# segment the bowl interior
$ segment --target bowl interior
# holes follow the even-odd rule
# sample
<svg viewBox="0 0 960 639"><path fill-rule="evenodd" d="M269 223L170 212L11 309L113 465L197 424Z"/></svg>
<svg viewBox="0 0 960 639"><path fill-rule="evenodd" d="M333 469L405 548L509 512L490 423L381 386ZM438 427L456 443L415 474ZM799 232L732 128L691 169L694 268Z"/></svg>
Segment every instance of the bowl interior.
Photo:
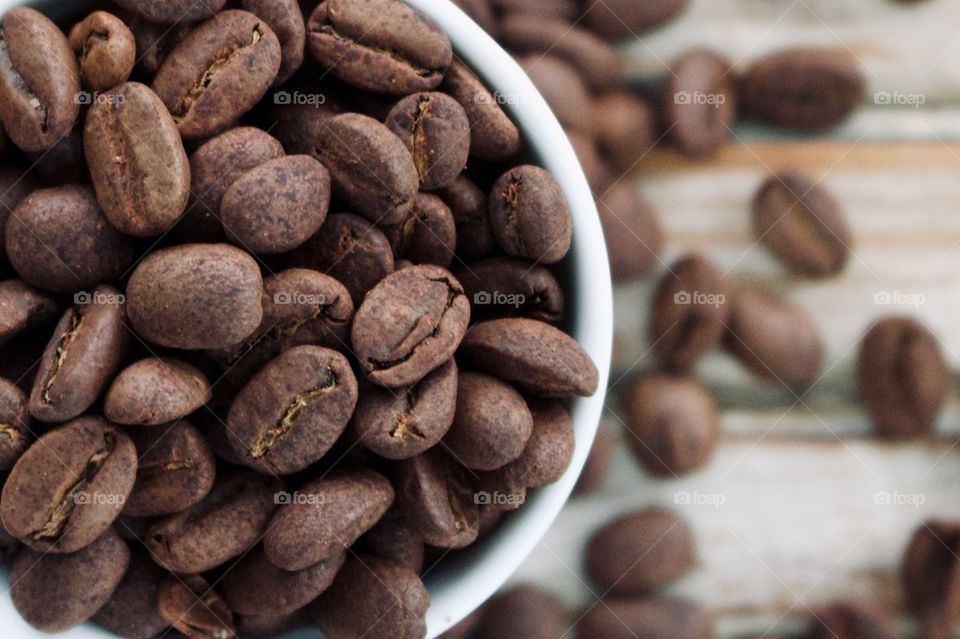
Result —
<svg viewBox="0 0 960 639"><path fill-rule="evenodd" d="M559 483L531 492L523 508L507 517L493 533L470 548L444 559L424 576L432 599L427 618L429 636L436 637L475 609L507 580L542 538L568 498L584 464L601 416L611 356L612 332L612 291L605 244L592 195L574 152L561 127L522 69L493 39L448 0L405 0L408 4L429 16L448 34L458 55L482 77L521 129L535 160L557 177L571 206L574 230L572 251L561 266L562 280L567 290L567 329L589 353L600 371L600 389L594 397L574 399L571 404L577 443L571 466ZM105 3L94 0L66 2L50 0L26 3L13 0L0 0L0 13L20 4L29 4L66 23ZM13 608L6 586L0 601L0 629L6 638L48 636L26 625ZM109 636L105 632L89 623L61 635L67 639L91 639Z"/></svg>

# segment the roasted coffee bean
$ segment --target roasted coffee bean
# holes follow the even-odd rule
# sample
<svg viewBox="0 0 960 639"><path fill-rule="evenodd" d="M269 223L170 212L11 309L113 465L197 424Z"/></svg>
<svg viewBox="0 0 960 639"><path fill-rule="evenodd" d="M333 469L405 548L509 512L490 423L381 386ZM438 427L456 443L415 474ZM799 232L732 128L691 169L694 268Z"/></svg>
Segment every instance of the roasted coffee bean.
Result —
<svg viewBox="0 0 960 639"><path fill-rule="evenodd" d="M310 625L309 615L306 607L285 615L235 615L235 625L237 633L244 637L275 637L283 635L303 627Z"/></svg>
<svg viewBox="0 0 960 639"><path fill-rule="evenodd" d="M153 80L152 87L170 111L183 137L193 139L211 136L225 129L259 102L276 78L281 62L281 47L277 37L264 20L246 11L225 10L196 27L169 53Z"/></svg>
<svg viewBox="0 0 960 639"><path fill-rule="evenodd" d="M500 22L499 29L500 40L509 50L522 54L551 54L563 60L578 70L594 90L608 88L619 80L621 73L621 61L619 53L608 44L590 32L565 20L519 13L508 15Z"/></svg>
<svg viewBox="0 0 960 639"><path fill-rule="evenodd" d="M458 6L490 35L496 38L497 28L497 18L493 10L492 4L490 0L452 0Z"/></svg>
<svg viewBox="0 0 960 639"><path fill-rule="evenodd" d="M297 0L241 0L240 7L264 20L278 38L281 49L281 64L273 86L278 86L286 82L301 66L305 57L306 34L306 25Z"/></svg>
<svg viewBox="0 0 960 639"><path fill-rule="evenodd" d="M436 192L452 211L456 228L456 254L458 258L469 261L485 257L493 253L496 247L488 214L488 196L468 178L462 175L449 186Z"/></svg>
<svg viewBox="0 0 960 639"><path fill-rule="evenodd" d="M160 616L169 624L190 639L230 639L235 633L233 626L233 613L223 599L201 575L187 575L182 577L169 577L162 582L158 590L158 608Z"/></svg>
<svg viewBox="0 0 960 639"><path fill-rule="evenodd" d="M95 11L73 27L69 33L69 42L78 60L82 84L87 89L94 92L106 91L127 81L134 67L136 56L136 42L133 34L120 18L104 11Z"/></svg>
<svg viewBox="0 0 960 639"><path fill-rule="evenodd" d="M397 492L397 502L408 525L421 535L426 543L443 548L462 548L476 541L479 531L479 513L475 479L461 466L454 461L440 448L435 447L419 455L399 462L395 469Z"/></svg>
<svg viewBox="0 0 960 639"><path fill-rule="evenodd" d="M157 601L159 587L166 575L165 571L155 564L140 544L136 543L130 547L130 557L129 568L108 601L91 619L94 623L108 631L127 639L153 639L168 629L168 623L160 616Z"/></svg>
<svg viewBox="0 0 960 639"><path fill-rule="evenodd" d="M795 274L808 277L820 278L838 274L848 262L852 242L851 233L844 219L838 203L830 193L811 178L799 172L787 172L774 175L762 185L754 201L753 214L754 233L763 244Z"/></svg>
<svg viewBox="0 0 960 639"><path fill-rule="evenodd" d="M165 24L191 22L212 17L217 12L226 4L226 0L117 0L117 4L137 13L148 21Z"/></svg>
<svg viewBox="0 0 960 639"><path fill-rule="evenodd" d="M477 318L487 318L519 315L548 322L556 322L562 319L564 311L564 294L559 282L546 267L517 258L497 257L463 266L455 274L463 286L465 294L472 303L472 315Z"/></svg>
<svg viewBox="0 0 960 639"><path fill-rule="evenodd" d="M59 309L57 302L54 298L28 285L21 280L16 279L0 282L0 346L4 345L17 336L32 329L47 323L56 317Z"/></svg>
<svg viewBox="0 0 960 639"><path fill-rule="evenodd" d="M493 7L502 15L520 13L537 16L564 19L572 21L582 14L577 5L577 0L489 0Z"/></svg>
<svg viewBox="0 0 960 639"><path fill-rule="evenodd" d="M412 385L452 357L465 334L469 320L470 306L458 281L446 270L431 265L410 266L385 278L369 293L356 313L352 329L352 343L362 370L372 382L392 388Z"/></svg>
<svg viewBox="0 0 960 639"><path fill-rule="evenodd" d="M759 377L781 384L791 389L808 387L817 380L821 370L824 348L818 328L804 310L781 297L761 289L745 289L736 294L730 311L729 328L726 339L726 347L746 368Z"/></svg>
<svg viewBox="0 0 960 639"><path fill-rule="evenodd" d="M595 120L592 97L585 81L576 68L556 56L540 53L522 56L517 60L548 104L560 123L566 128L587 134L592 134Z"/></svg>
<svg viewBox="0 0 960 639"><path fill-rule="evenodd" d="M432 22L422 18L411 8L397 0L323 0L309 18L307 41L310 52L321 65L342 81L361 89L393 95L406 95L435 88L440 82L453 57L450 41ZM376 25L370 25L370 15L378 17Z"/></svg>
<svg viewBox="0 0 960 639"><path fill-rule="evenodd" d="M595 99L593 106L594 127L601 150L620 166L624 168L630 168L654 148L660 135L658 119L658 115L650 104L629 92L617 90L606 93Z"/></svg>
<svg viewBox="0 0 960 639"><path fill-rule="evenodd" d="M291 255L291 265L316 270L331 276L343 284L350 293L354 306L359 306L367 292L394 270L394 260L392 248L384 233L365 219L349 213L330 214L315 235Z"/></svg>
<svg viewBox="0 0 960 639"><path fill-rule="evenodd" d="M626 440L638 461L652 474L659 476L677 476L696 470L707 463L715 450L720 434L719 412L712 396L695 379L652 373L639 378L627 398L627 415L625 427L632 436Z"/></svg>
<svg viewBox="0 0 960 639"><path fill-rule="evenodd" d="M100 417L83 417L46 433L20 457L4 485L0 512L5 530L25 544L41 552L72 553L90 544L108 529L121 510L133 487L137 469L137 459L134 444L127 435Z"/></svg>
<svg viewBox="0 0 960 639"><path fill-rule="evenodd" d="M241 555L259 542L277 505L277 496L282 487L280 483L270 478L246 472L238 472L220 476L211 492L201 501L185 511L154 520L143 539L158 564L174 572L192 574L206 571L221 565Z"/></svg>
<svg viewBox="0 0 960 639"><path fill-rule="evenodd" d="M656 0L639 3L632 0L605 0L601 6L586 1L580 2L586 11L586 22L592 29L605 38L611 40L634 38L671 20L686 9L690 0Z"/></svg>
<svg viewBox="0 0 960 639"><path fill-rule="evenodd" d="M479 78L464 64L455 60L447 70L440 88L457 100L464 109L469 120L471 133L470 154L485 161L504 161L516 155L522 146L519 130L502 109L497 99Z"/></svg>
<svg viewBox="0 0 960 639"><path fill-rule="evenodd" d="M117 424L151 426L173 422L190 414L212 399L210 383L200 370L182 361L176 359L151 357L139 361L129 366L119 373L110 385L104 400L104 415Z"/></svg>
<svg viewBox="0 0 960 639"><path fill-rule="evenodd" d="M264 539L264 549L267 559L277 567L290 571L302 570L320 561L329 560L342 554L381 518L394 501L394 490L387 479L367 468L336 473L308 482L281 507L271 521Z"/></svg>
<svg viewBox="0 0 960 639"><path fill-rule="evenodd" d="M423 538L411 527L406 523L400 510L395 505L384 516L361 540L361 546L369 552L378 556L401 564L418 573L423 569L425 551Z"/></svg>
<svg viewBox="0 0 960 639"><path fill-rule="evenodd" d="M221 217L228 239L248 251L257 254L275 254L289 251L303 244L319 229L326 217L330 198L330 175L321 163L309 155L294 155L269 161L245 173L230 186L222 198Z"/></svg>
<svg viewBox="0 0 960 639"><path fill-rule="evenodd" d="M201 242L219 242L227 240L220 217L222 199L229 188L245 173L265 163L283 157L284 149L280 142L262 130L251 127L238 127L229 130L211 139L198 148L190 157L191 186L189 203L185 214L173 229L174 235L186 241Z"/></svg>
<svg viewBox="0 0 960 639"><path fill-rule="evenodd" d="M290 474L302 470L322 457L342 434L354 410L358 397L357 383L347 359L338 352L313 345L302 345L285 351L256 374L240 392L231 406L227 420L227 429L232 435L230 442L245 464L261 472L276 474Z"/></svg>
<svg viewBox="0 0 960 639"><path fill-rule="evenodd" d="M618 183L597 198L597 206L605 237L612 276L617 281L627 281L647 275L661 262L659 258L665 242L664 233L656 210L636 193L634 188L624 183Z"/></svg>
<svg viewBox="0 0 960 639"><path fill-rule="evenodd" d="M509 385L489 375L464 371L459 377L455 416L453 424L443 441L446 449L462 464L473 470L495 470L518 458L522 453L532 433L533 419L523 397Z"/></svg>
<svg viewBox="0 0 960 639"><path fill-rule="evenodd" d="M413 158L420 178L420 187L425 190L433 190L448 186L458 177L467 163L470 146L470 124L464 109L454 98L442 93L430 92L412 94L400 100L391 110L386 119L387 126L401 139Z"/></svg>
<svg viewBox="0 0 960 639"><path fill-rule="evenodd" d="M6 227L9 219L22 200L34 191L41 187L41 182L31 173L25 173L19 169L12 167L0 167L0 267L8 263L6 245ZM37 165L38 171L42 169L42 165ZM55 151L44 152L48 155ZM70 135L63 139L70 139Z"/></svg>
<svg viewBox="0 0 960 639"><path fill-rule="evenodd" d="M146 85L130 82L101 95L88 112L84 127L84 150L97 196L106 216L117 229L126 234L141 237L158 235L172 227L186 208L190 186L189 163L174 121L158 97Z"/></svg>
<svg viewBox="0 0 960 639"><path fill-rule="evenodd" d="M273 102L280 103L268 109L264 116L263 121L289 154L311 154L315 147L316 141L322 139L326 134L326 123L332 117L350 111L346 106L352 103L340 92L342 87L327 84L315 85L300 85L297 89L298 101L294 103L292 93L289 97L283 92L276 93Z"/></svg>
<svg viewBox="0 0 960 639"><path fill-rule="evenodd" d="M559 261L569 252L572 235L572 218L563 190L554 178L542 168L530 165L522 165L504 173L493 185L489 212L493 232L502 249L511 256L528 258L540 263L551 264Z"/></svg>
<svg viewBox="0 0 960 639"><path fill-rule="evenodd" d="M572 146L592 192L596 196L607 191L615 181L614 171L605 157L601 156L595 136L572 130L567 128L566 133L569 141Z"/></svg>
<svg viewBox="0 0 960 639"><path fill-rule="evenodd" d="M731 62L709 50L693 49L674 62L667 92L665 124L669 129L674 144L683 154L696 158L704 158L712 156L726 144L736 115L736 96L731 75Z"/></svg>
<svg viewBox="0 0 960 639"><path fill-rule="evenodd" d="M901 568L901 579L907 611L915 617L923 631L922 636L934 639L947 639L960 619L960 592L957 577L960 566L956 556L960 549L960 525L956 521L938 520L927 520L914 533L905 552Z"/></svg>
<svg viewBox="0 0 960 639"><path fill-rule="evenodd" d="M581 472L574 490L574 495L583 495L600 490L604 485L609 474L612 456L616 441L612 433L613 427L605 421L601 421L585 464Z"/></svg>
<svg viewBox="0 0 960 639"><path fill-rule="evenodd" d="M739 94L746 114L762 122L789 129L806 130L824 129L841 124L861 105L865 98L866 84L854 55L843 48L793 48L777 52L755 61L743 74Z"/></svg>
<svg viewBox="0 0 960 639"><path fill-rule="evenodd" d="M484 371L536 395L559 397L574 395L589 396L595 392L599 382L599 373L587 353L568 335L549 324L525 318L509 318L482 322L473 326L464 337L462 352Z"/></svg>
<svg viewBox="0 0 960 639"><path fill-rule="evenodd" d="M858 365L859 394L879 433L884 436L896 438L916 437L930 434L941 411L951 384L949 369L943 355L939 341L925 326L908 317L889 317L880 320L870 329L861 342Z"/></svg>
<svg viewBox="0 0 960 639"><path fill-rule="evenodd" d="M111 530L106 530L99 538L77 552L66 554L47 553L25 548L15 559L10 576L10 595L16 609L31 626L48 633L64 631L87 620L105 605L122 579L129 565L130 555L126 544Z"/></svg>
<svg viewBox="0 0 960 639"><path fill-rule="evenodd" d="M262 320L262 281L258 264L246 253L231 246L220 244L187 244L155 251L142 260L134 271L127 286L128 312L132 326L142 338L162 346L184 349L224 349L233 347L251 335Z"/></svg>
<svg viewBox="0 0 960 639"><path fill-rule="evenodd" d="M413 264L431 264L448 268L453 260L457 234L454 217L449 207L437 196L426 193L419 193L414 199L412 205L402 222L385 230L393 249L395 260L407 260Z"/></svg>
<svg viewBox="0 0 960 639"><path fill-rule="evenodd" d="M6 227L6 251L11 264L26 282L40 288L60 293L76 292L116 278L126 270L133 260L133 246L129 239L117 232L104 215L91 189L85 186L71 185L35 191L24 199L13 213Z"/></svg>
<svg viewBox="0 0 960 639"><path fill-rule="evenodd" d="M325 124L325 135L317 141L313 153L330 172L334 193L356 208L357 212L377 224L393 224L401 221L418 190L419 178L413 158L400 139L384 125L370 117L354 112L331 117Z"/></svg>
<svg viewBox="0 0 960 639"><path fill-rule="evenodd" d="M17 7L5 12L0 20L0 118L5 131L15 145L27 152L39 152L47 150L70 131L77 119L80 107L80 74L76 59L66 37L54 23L36 10L25 7Z"/></svg>
<svg viewBox="0 0 960 639"><path fill-rule="evenodd" d="M528 404L533 420L533 428L532 433L521 455L500 470L508 484L530 488L538 488L554 483L560 479L570 466L575 448L575 433L571 415L559 400L531 400Z"/></svg>
<svg viewBox="0 0 960 639"><path fill-rule="evenodd" d="M9 470L32 443L34 436L31 426L30 416L27 407L28 398L25 393L13 383L5 379L0 378L0 470Z"/></svg>
<svg viewBox="0 0 960 639"><path fill-rule="evenodd" d="M699 254L689 254L674 262L662 277L655 290L652 304L649 331L649 341L662 366L669 371L686 372L693 368L703 355L716 348L722 341L730 313L731 291L723 279L723 275L712 261Z"/></svg>
<svg viewBox="0 0 960 639"><path fill-rule="evenodd" d="M362 444L378 455L390 459L406 459L421 453L437 444L449 430L453 422L456 406L458 371L455 363L452 359L427 375L416 384L408 388L389 389L371 385L363 387L352 424Z"/></svg>
<svg viewBox="0 0 960 639"><path fill-rule="evenodd" d="M476 639L502 639L504 635L504 626L510 624L510 634L527 639L555 639L564 635L570 627L563 603L553 595L532 584L525 584L512 587L498 594L483 606L480 619L477 628L472 636Z"/></svg>
<svg viewBox="0 0 960 639"><path fill-rule="evenodd" d="M584 613L577 627L577 639L591 639L599 637L606 639L634 639L638 637L653 639L710 639L715 636L715 621L708 611L697 604L685 600L669 599L609 599L604 600L603 605L593 607Z"/></svg>
<svg viewBox="0 0 960 639"><path fill-rule="evenodd" d="M104 285L98 287L75 307L68 310L57 325L41 359L30 397L29 407L32 415L38 420L48 422L62 422L83 414L99 397L119 368L131 341L131 334L126 325L126 311L123 296L110 286Z"/></svg>
<svg viewBox="0 0 960 639"><path fill-rule="evenodd" d="M902 636L897 620L891 618L885 610L875 606L856 603L840 602L812 612L811 626L803 636L806 639L896 639ZM944 630L944 637L949 636L949 631Z"/></svg>
<svg viewBox="0 0 960 639"><path fill-rule="evenodd" d="M234 613L245 615L285 615L302 608L311 602L332 584L337 573L343 565L347 553L343 552L298 571L289 571L279 568L269 561L262 550L258 549L247 555L225 575L222 584L225 600Z"/></svg>
<svg viewBox="0 0 960 639"><path fill-rule="evenodd" d="M184 511L202 500L213 488L215 476L215 460L204 435L192 425L183 420L172 425L140 430L131 434L139 455L136 482L123 511L125 515L135 517L151 517Z"/></svg>
<svg viewBox="0 0 960 639"><path fill-rule="evenodd" d="M691 568L695 560L693 536L686 523L675 514L662 508L655 507L618 517L595 532L588 543L585 559L585 572L600 591L615 596L639 596L648 594L672 582Z"/></svg>
<svg viewBox="0 0 960 639"><path fill-rule="evenodd" d="M127 24L134 36L137 48L136 67L143 73L152 77L162 65L168 55L187 35L194 27L196 23L191 21L182 21L172 24L163 24L150 21L136 14Z"/></svg>

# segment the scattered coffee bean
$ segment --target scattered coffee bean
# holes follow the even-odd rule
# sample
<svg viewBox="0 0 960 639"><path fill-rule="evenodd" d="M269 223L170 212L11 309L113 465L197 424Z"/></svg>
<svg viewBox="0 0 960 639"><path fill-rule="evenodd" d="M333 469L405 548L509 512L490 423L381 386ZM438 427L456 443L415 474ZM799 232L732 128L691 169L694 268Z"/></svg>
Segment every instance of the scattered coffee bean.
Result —
<svg viewBox="0 0 960 639"><path fill-rule="evenodd" d="M176 576L168 577L160 586L158 592L158 608L160 616L169 624L190 639L230 639L235 633L233 626L233 613L223 599L201 575L187 575L182 577Z"/></svg>
<svg viewBox="0 0 960 639"><path fill-rule="evenodd" d="M614 170L605 157L602 156L595 137L575 130L566 129L567 138L572 146L594 196L605 193L615 182Z"/></svg>
<svg viewBox="0 0 960 639"><path fill-rule="evenodd" d="M591 607L583 616L577 626L576 636L580 639L591 639L599 637L606 639L634 639L638 637L653 639L710 639L716 636L715 621L708 611L697 604L685 600L640 598L636 599L607 599L600 605Z"/></svg>
<svg viewBox="0 0 960 639"><path fill-rule="evenodd" d="M270 562L262 550L258 549L247 555L225 575L222 584L225 601L234 614L251 615L286 615L306 606L330 586L345 560L346 553L342 552L298 571L288 571L277 567Z"/></svg>
<svg viewBox="0 0 960 639"><path fill-rule="evenodd" d="M467 162L470 145L470 124L465 111L455 99L443 93L416 93L403 98L395 105L386 118L386 124L403 142L413 157L420 179L421 189L432 190L449 186L459 176Z"/></svg>
<svg viewBox="0 0 960 639"><path fill-rule="evenodd" d="M657 115L649 103L626 91L615 90L602 95L595 99L593 107L594 111L596 133L601 148L611 159L624 168L631 168L635 162L654 148L660 135Z"/></svg>
<svg viewBox="0 0 960 639"><path fill-rule="evenodd" d="M624 281L641 277L651 272L658 264L665 240L664 233L655 210L628 185L621 183L613 186L597 198L597 206L606 241L612 276L617 281Z"/></svg>
<svg viewBox="0 0 960 639"><path fill-rule="evenodd" d="M110 420L118 424L152 426L173 422L190 414L212 399L210 383L200 370L182 361L168 358L146 358L128 366L115 377L106 394L104 401L104 414Z"/></svg>
<svg viewBox="0 0 960 639"><path fill-rule="evenodd" d="M533 585L519 585L508 589L499 594L484 605L479 623L473 635L477 639L502 639L504 635L504 626L509 623L514 636L529 639L555 639L564 635L569 628L563 603L551 594Z"/></svg>
<svg viewBox="0 0 960 639"><path fill-rule="evenodd" d="M489 206L489 213L494 235L503 250L511 256L528 258L542 264L551 264L560 261L570 250L572 233L572 219L562 188L550 174L543 169L530 165L522 165L503 174L494 184Z"/></svg>
<svg viewBox="0 0 960 639"><path fill-rule="evenodd" d="M696 49L683 55L673 64L670 84L667 90L666 111L666 122L675 145L682 153L695 158L711 157L727 142L736 113L736 100L731 73L731 63L719 55L710 51Z"/></svg>
<svg viewBox="0 0 960 639"><path fill-rule="evenodd" d="M30 416L27 407L28 398L25 393L13 383L0 377L0 470L6 471L11 469L16 462L32 443L34 436L31 426Z"/></svg>
<svg viewBox="0 0 960 639"><path fill-rule="evenodd" d="M574 490L574 495L585 495L600 490L606 481L610 469L612 453L616 442L612 432L613 428L605 421L601 421L587 459Z"/></svg>
<svg viewBox="0 0 960 639"><path fill-rule="evenodd" d="M136 42L132 32L116 15L102 11L95 11L73 27L69 33L69 42L78 60L81 78L83 86L93 92L103 92L122 84L128 80L135 64L136 54Z"/></svg>
<svg viewBox="0 0 960 639"><path fill-rule="evenodd" d="M502 15L506 15L523 13L529 15L570 20L574 20L581 14L577 4L577 0L488 0L495 10Z"/></svg>
<svg viewBox="0 0 960 639"><path fill-rule="evenodd" d="M0 282L0 348L17 336L47 323L57 316L59 308L57 302L54 298L26 284L21 280L16 279Z"/></svg>
<svg viewBox="0 0 960 639"><path fill-rule="evenodd" d="M580 3L587 9L586 18L587 24L602 36L614 40L640 36L672 19L685 10L690 0L656 0L640 3L629 0L604 0L602 6L585 1Z"/></svg>
<svg viewBox="0 0 960 639"><path fill-rule="evenodd" d="M947 639L960 619L960 592L957 588L957 576L960 563L957 559L957 554L960 550L960 526L955 521L937 520L927 520L914 533L905 552L901 568L901 580L908 612L914 616L925 636L938 639Z"/></svg>
<svg viewBox="0 0 960 639"><path fill-rule="evenodd" d="M517 60L548 104L560 123L566 128L586 134L592 133L595 117L590 91L584 79L577 69L566 62L552 55L530 54Z"/></svg>

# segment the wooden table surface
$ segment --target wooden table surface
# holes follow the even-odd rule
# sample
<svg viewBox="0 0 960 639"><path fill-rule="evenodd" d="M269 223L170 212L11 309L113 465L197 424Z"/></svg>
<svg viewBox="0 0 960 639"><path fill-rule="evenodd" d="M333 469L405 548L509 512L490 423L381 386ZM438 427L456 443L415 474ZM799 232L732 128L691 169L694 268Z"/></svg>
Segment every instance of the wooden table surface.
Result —
<svg viewBox="0 0 960 639"><path fill-rule="evenodd" d="M669 238L660 271L681 253L701 249L719 262L731 282L765 281L805 306L821 329L827 348L823 378L803 397L753 379L722 353L707 358L696 372L715 392L723 412L724 439L709 467L693 475L665 481L646 476L621 444L605 489L572 501L514 581L536 581L577 606L597 603L578 568L588 534L617 513L658 503L675 508L689 521L698 541L699 565L667 593L696 599L718 612L722 638L802 628L812 608L839 598L872 600L894 611L902 606L896 569L911 532L927 517L960 517L960 402L952 395L933 441L889 444L872 439L870 422L856 400L854 365L859 338L878 317L893 313L917 316L939 336L952 370L960 368L960 102L960 1L929 0L912 7L885 0L695 0L687 14L669 27L626 46L631 76L644 83L656 82L671 59L691 46L704 45L725 53L741 68L762 54L787 45L816 44L847 47L861 60L871 88L867 108L844 126L826 136L803 138L738 126L732 146L708 163L690 162L667 150L652 150L625 178L658 208ZM793 279L755 240L750 228L750 202L759 184L772 170L797 167L812 174L842 202L855 239L850 265L840 278L816 282ZM652 366L645 329L654 279L617 288L615 316L620 352L607 412L609 425L623 439L616 396L637 373ZM902 96L923 106L886 104L876 93Z"/></svg>

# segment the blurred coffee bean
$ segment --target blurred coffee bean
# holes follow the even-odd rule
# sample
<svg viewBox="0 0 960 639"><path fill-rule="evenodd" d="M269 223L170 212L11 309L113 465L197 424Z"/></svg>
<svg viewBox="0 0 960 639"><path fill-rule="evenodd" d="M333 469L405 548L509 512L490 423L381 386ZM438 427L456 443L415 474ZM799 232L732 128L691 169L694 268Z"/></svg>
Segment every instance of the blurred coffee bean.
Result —
<svg viewBox="0 0 960 639"><path fill-rule="evenodd" d="M689 5L689 0L605 0L601 3L590 0L581 0L581 5L586 12L586 20L588 25L603 37L611 40L634 38L661 25L680 14Z"/></svg>
<svg viewBox="0 0 960 639"><path fill-rule="evenodd" d="M803 639L897 639L902 636L897 623L884 609L871 605L841 602L813 611L813 620Z"/></svg>
<svg viewBox="0 0 960 639"><path fill-rule="evenodd" d="M665 125L674 144L683 154L695 158L706 158L712 156L727 142L736 113L734 88L730 72L730 62L719 55L708 50L696 49L683 55L674 63L666 96L665 114Z"/></svg>
<svg viewBox="0 0 960 639"><path fill-rule="evenodd" d="M606 241L612 276L615 281L627 281L648 275L657 265L665 240L663 231L656 210L638 195L634 187L625 181L613 186L597 199L597 206Z"/></svg>
<svg viewBox="0 0 960 639"><path fill-rule="evenodd" d="M609 473L612 454L616 443L613 433L613 426L603 419L600 424L586 461L574 490L574 495L585 495L601 489Z"/></svg>
<svg viewBox="0 0 960 639"><path fill-rule="evenodd" d="M699 605L685 600L661 599L606 599L603 604L591 607L583 616L577 626L576 639L714 639L715 621L708 611Z"/></svg>
<svg viewBox="0 0 960 639"><path fill-rule="evenodd" d="M587 133L591 131L595 117L592 108L592 101L586 83L575 68L559 58L549 55L534 54L518 58L519 64L523 67L562 125L573 130Z"/></svg>
<svg viewBox="0 0 960 639"><path fill-rule="evenodd" d="M565 608L562 602L553 595L534 585L518 585L501 592L484 605L478 626L472 639L511 639L519 637L526 639L557 639L563 636L569 627Z"/></svg>
<svg viewBox="0 0 960 639"><path fill-rule="evenodd" d="M609 159L625 170L631 168L636 162L654 148L659 136L658 115L650 104L629 92L617 90L601 95L593 101L594 127L600 149L607 155Z"/></svg>
<svg viewBox="0 0 960 639"><path fill-rule="evenodd" d="M923 630L922 636L929 639L948 639L952 634L951 630L960 622L960 555L960 522L943 520L926 520L914 533L903 558L901 569L901 580L908 612L912 615Z"/></svg>

